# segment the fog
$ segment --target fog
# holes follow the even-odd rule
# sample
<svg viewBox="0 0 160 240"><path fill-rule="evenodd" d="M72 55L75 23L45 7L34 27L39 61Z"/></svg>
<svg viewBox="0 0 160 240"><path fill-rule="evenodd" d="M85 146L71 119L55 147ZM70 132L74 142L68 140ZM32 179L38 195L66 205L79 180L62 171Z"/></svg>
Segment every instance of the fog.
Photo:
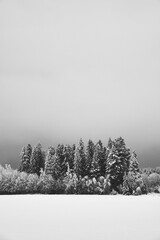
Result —
<svg viewBox="0 0 160 240"><path fill-rule="evenodd" d="M158 166L160 159L160 141L159 132L160 112L159 108L160 98L159 90L160 86L159 80L160 76L160 27L160 0L138 0L134 1L120 0L110 1L96 0L90 1L38 0L19 1L4 0L0 2L0 114L0 163L10 163L16 167L22 146L28 143L34 145L40 141L45 148L50 145L55 145L59 143L77 143L82 136L85 142L90 138L95 142L101 139L106 145L109 137L113 139L122 136L128 147L137 152L141 166Z"/></svg>

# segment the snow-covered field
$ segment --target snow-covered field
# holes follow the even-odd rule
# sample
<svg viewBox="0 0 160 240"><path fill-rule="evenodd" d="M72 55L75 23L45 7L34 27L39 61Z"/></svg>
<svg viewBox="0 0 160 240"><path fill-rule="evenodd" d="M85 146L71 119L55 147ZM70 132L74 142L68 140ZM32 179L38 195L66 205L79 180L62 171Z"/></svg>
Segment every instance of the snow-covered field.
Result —
<svg viewBox="0 0 160 240"><path fill-rule="evenodd" d="M24 196L0 196L0 240L68 240L116 240L160 240L160 195L134 196L70 196L66 195L60 196L53 195L49 196L45 195L28 195Z"/></svg>

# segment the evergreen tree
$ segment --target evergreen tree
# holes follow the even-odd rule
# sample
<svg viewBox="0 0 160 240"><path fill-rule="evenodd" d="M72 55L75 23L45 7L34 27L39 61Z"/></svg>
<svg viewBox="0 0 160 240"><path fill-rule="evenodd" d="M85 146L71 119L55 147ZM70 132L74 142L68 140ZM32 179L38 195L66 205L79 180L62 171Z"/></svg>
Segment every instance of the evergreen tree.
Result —
<svg viewBox="0 0 160 240"><path fill-rule="evenodd" d="M106 148L102 146L104 145L102 144L101 140L99 140L98 144L99 144L98 159L99 159L98 162L99 160L100 170L100 174L101 176L105 176L106 170Z"/></svg>
<svg viewBox="0 0 160 240"><path fill-rule="evenodd" d="M54 176L54 172L55 160L55 149L53 147L49 147L48 152L47 150L47 155L45 161L45 167L44 171L45 169L45 174L49 175L49 174L53 176Z"/></svg>
<svg viewBox="0 0 160 240"><path fill-rule="evenodd" d="M80 139L78 147L76 148L74 162L74 171L78 177L80 176L84 177L86 174L86 158L84 144L82 140L83 139Z"/></svg>
<svg viewBox="0 0 160 240"><path fill-rule="evenodd" d="M26 154L29 160L30 161L32 153L32 147L29 143L26 148Z"/></svg>
<svg viewBox="0 0 160 240"><path fill-rule="evenodd" d="M111 138L109 138L106 151L106 156L108 159L108 156L111 150L113 145L113 140L112 142Z"/></svg>
<svg viewBox="0 0 160 240"><path fill-rule="evenodd" d="M95 147L93 142L91 141L93 140L89 140L88 143L86 150L86 175L90 176L91 174L91 165L93 160L94 150Z"/></svg>
<svg viewBox="0 0 160 240"><path fill-rule="evenodd" d="M74 144L73 143L71 153L73 162L72 163L72 170L74 170L74 160L76 148L76 145Z"/></svg>
<svg viewBox="0 0 160 240"><path fill-rule="evenodd" d="M29 173L30 169L30 160L32 152L32 148L30 144L28 144L26 149L24 146L21 153L21 159L20 164L19 171L23 171Z"/></svg>
<svg viewBox="0 0 160 240"><path fill-rule="evenodd" d="M44 169L44 159L42 149L42 147L40 143L35 147L34 148L31 156L30 167L30 171L31 173L35 173L39 175L40 175L40 170L43 169Z"/></svg>
<svg viewBox="0 0 160 240"><path fill-rule="evenodd" d="M100 146L98 142L95 146L94 151L93 159L91 165L91 177L95 177L96 178L100 176L101 175L100 173L101 171L99 154L101 146L100 148Z"/></svg>
<svg viewBox="0 0 160 240"><path fill-rule="evenodd" d="M74 144L72 148L70 145L66 145L64 150L65 152L65 160L69 165L70 170L73 171L74 165L74 158L75 150L75 146Z"/></svg>
<svg viewBox="0 0 160 240"><path fill-rule="evenodd" d="M101 141L102 140L99 140L94 149L94 153L92 162L91 167L91 176L94 177L105 176L106 168L106 149L103 145Z"/></svg>
<svg viewBox="0 0 160 240"><path fill-rule="evenodd" d="M130 151L130 150L126 148L124 140L120 137L113 142L112 148L108 156L106 167L106 174L110 175L109 176L109 179L111 183L112 188L113 188L116 190L118 190L117 186L118 186L123 183L123 179L124 175L128 173L129 167L129 161L131 156Z"/></svg>
<svg viewBox="0 0 160 240"><path fill-rule="evenodd" d="M137 158L137 154L134 152L133 152L130 158L129 170L127 174L125 174L123 180L122 193L125 194L132 194L136 192L137 186L138 188L140 181L141 183L141 188L142 192L146 193L146 187L143 183L143 180L141 175L139 171L139 166Z"/></svg>
<svg viewBox="0 0 160 240"><path fill-rule="evenodd" d="M67 164L65 156L65 152L64 145L59 144L57 147L56 152L55 160L54 173L54 178L57 179L65 176L65 175L67 171Z"/></svg>
<svg viewBox="0 0 160 240"><path fill-rule="evenodd" d="M107 149L111 150L110 149L112 148L113 142L111 139L112 138L109 138L107 146Z"/></svg>
<svg viewBox="0 0 160 240"><path fill-rule="evenodd" d="M20 162L19 171L22 171L20 172L24 171L25 161L25 150L26 152L25 147L23 147L21 152L20 155Z"/></svg>
<svg viewBox="0 0 160 240"><path fill-rule="evenodd" d="M133 152L130 159L129 171L135 173L135 175L138 171L139 173L139 164L137 158L137 154L134 152Z"/></svg>

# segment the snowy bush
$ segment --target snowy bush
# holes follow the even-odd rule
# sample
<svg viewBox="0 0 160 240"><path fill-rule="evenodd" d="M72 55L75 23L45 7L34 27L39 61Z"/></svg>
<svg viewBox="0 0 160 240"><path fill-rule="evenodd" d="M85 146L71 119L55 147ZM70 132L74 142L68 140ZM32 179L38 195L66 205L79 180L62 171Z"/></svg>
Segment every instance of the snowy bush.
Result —
<svg viewBox="0 0 160 240"><path fill-rule="evenodd" d="M149 175L148 178L148 183L150 192L157 192L158 187L159 189L160 183L160 175L157 173L153 173Z"/></svg>
<svg viewBox="0 0 160 240"><path fill-rule="evenodd" d="M44 194L63 194L65 191L65 187L64 183L60 180L57 180L53 179L52 175L45 174L44 172L41 172L41 174L38 181L38 192Z"/></svg>
<svg viewBox="0 0 160 240"><path fill-rule="evenodd" d="M40 193L44 193L44 194L48 193L52 193L52 186L54 185L54 181L51 175L46 175L45 173L41 173L40 177L39 177L38 181L37 185L38 183L38 190Z"/></svg>
<svg viewBox="0 0 160 240"><path fill-rule="evenodd" d="M4 167L0 167L0 193L3 194L13 194L28 193L32 193L37 192L37 186L38 176L35 174L28 174L24 172L20 172L16 170L14 170L8 165L7 165L3 168Z"/></svg>
<svg viewBox="0 0 160 240"><path fill-rule="evenodd" d="M144 185L146 190L146 193L149 193L150 189L149 191L149 184L148 175L144 173L142 174L141 175L141 176L143 180Z"/></svg>
<svg viewBox="0 0 160 240"><path fill-rule="evenodd" d="M39 176L36 174L29 174L25 172L21 172L14 170L8 165L4 167L0 166L0 194L31 194L35 193L48 194L100 194L112 194L112 195L120 193L126 195L136 195L145 194L149 192L155 192L160 193L160 175L154 172L149 175L142 173L129 172L124 176L122 184L118 186L118 190L113 189L110 182L110 179L107 175L106 177L102 176L95 178L94 176L93 178L86 176L82 178L81 176L77 177L75 173L68 171L65 177L58 179L54 179L52 175L46 173L42 169Z"/></svg>
<svg viewBox="0 0 160 240"><path fill-rule="evenodd" d="M155 170L156 173L160 174L160 167L156 167Z"/></svg>
<svg viewBox="0 0 160 240"><path fill-rule="evenodd" d="M142 174L137 173L136 175L134 172L129 172L128 174L124 176L124 180L122 186L121 185L121 190L122 194L127 195L132 195L130 194L138 195L143 193L143 194L147 193L145 183L144 184L143 179L141 175Z"/></svg>
<svg viewBox="0 0 160 240"><path fill-rule="evenodd" d="M65 193L70 194L109 194L110 192L110 187L107 179L106 179L102 176L96 179L97 178L90 178L87 176L86 176L83 178L77 178L76 174L70 174L70 175L66 177L64 181L66 186Z"/></svg>

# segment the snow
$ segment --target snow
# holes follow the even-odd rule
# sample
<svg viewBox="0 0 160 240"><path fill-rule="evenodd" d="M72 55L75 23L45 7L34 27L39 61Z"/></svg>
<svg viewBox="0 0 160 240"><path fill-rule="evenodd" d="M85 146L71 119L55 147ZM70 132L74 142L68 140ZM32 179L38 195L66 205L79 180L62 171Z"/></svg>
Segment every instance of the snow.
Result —
<svg viewBox="0 0 160 240"><path fill-rule="evenodd" d="M34 195L0 196L0 240L65 240L118 240L160 240L160 195L156 194L155 195L135 196L80 196L58 195Z"/></svg>

